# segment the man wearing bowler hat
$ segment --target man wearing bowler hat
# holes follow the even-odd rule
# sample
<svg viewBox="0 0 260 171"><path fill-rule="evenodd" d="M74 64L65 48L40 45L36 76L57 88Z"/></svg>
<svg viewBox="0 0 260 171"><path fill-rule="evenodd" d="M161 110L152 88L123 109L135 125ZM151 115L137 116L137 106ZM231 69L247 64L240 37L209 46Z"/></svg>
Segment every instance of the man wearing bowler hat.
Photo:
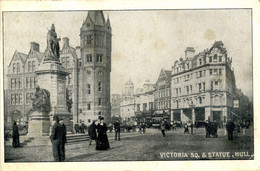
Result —
<svg viewBox="0 0 260 171"><path fill-rule="evenodd" d="M53 118L54 122L55 120L55 125L54 123L51 134L50 139L52 143L52 149L53 153L54 161L62 161L62 146L63 132L63 128L61 124L58 122L60 121L59 117L55 115Z"/></svg>

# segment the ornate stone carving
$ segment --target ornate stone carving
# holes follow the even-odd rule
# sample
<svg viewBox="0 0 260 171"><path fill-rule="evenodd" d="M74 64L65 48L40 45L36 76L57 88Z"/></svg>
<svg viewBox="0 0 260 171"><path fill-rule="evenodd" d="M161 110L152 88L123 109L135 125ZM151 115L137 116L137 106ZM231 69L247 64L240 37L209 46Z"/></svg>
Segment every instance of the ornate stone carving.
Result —
<svg viewBox="0 0 260 171"><path fill-rule="evenodd" d="M50 94L48 90L44 89L40 89L40 87L38 86L36 87L36 91L34 97L33 99L32 97L33 102L32 103L33 110L41 112L47 112L47 113L51 111L50 100Z"/></svg>

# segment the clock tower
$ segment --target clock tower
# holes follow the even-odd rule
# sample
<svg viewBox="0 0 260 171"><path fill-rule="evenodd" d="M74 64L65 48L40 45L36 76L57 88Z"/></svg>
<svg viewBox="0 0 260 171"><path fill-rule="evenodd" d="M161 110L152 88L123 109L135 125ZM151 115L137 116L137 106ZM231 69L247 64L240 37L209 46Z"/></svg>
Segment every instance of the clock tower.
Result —
<svg viewBox="0 0 260 171"><path fill-rule="evenodd" d="M79 121L85 121L85 123L91 122L92 120L96 120L101 117L105 117L105 121L109 120L111 116L110 93L110 83L111 61L111 28L109 18L105 21L104 15L102 11L89 11L87 17L83 23L80 32L80 54L79 81Z"/></svg>

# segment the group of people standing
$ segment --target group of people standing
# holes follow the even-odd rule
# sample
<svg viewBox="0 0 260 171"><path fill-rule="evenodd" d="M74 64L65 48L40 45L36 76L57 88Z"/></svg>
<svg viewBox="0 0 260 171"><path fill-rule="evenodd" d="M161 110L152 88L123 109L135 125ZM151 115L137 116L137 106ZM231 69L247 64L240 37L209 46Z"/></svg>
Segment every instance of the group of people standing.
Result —
<svg viewBox="0 0 260 171"><path fill-rule="evenodd" d="M87 126L83 123L85 122L80 122L79 124L77 123L74 125L75 133L85 133L85 131L87 128Z"/></svg>
<svg viewBox="0 0 260 171"><path fill-rule="evenodd" d="M105 122L104 124L104 118L102 117L101 116L100 121L96 126L96 121L93 121L91 125L89 127L88 132L90 139L89 144L90 146L93 140L96 142L96 150L106 150L110 148L110 147L107 135L107 126Z"/></svg>

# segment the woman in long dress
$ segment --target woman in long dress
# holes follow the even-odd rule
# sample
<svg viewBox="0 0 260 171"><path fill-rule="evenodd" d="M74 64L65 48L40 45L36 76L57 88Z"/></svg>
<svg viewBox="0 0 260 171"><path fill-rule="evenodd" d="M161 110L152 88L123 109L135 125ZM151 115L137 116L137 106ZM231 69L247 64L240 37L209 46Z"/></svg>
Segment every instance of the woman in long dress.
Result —
<svg viewBox="0 0 260 171"><path fill-rule="evenodd" d="M106 150L110 148L110 146L108 141L107 132L106 134L107 130L107 127L105 123L104 122L104 118L102 117L100 118L100 122L97 126L97 131L98 135L96 147L96 150Z"/></svg>

